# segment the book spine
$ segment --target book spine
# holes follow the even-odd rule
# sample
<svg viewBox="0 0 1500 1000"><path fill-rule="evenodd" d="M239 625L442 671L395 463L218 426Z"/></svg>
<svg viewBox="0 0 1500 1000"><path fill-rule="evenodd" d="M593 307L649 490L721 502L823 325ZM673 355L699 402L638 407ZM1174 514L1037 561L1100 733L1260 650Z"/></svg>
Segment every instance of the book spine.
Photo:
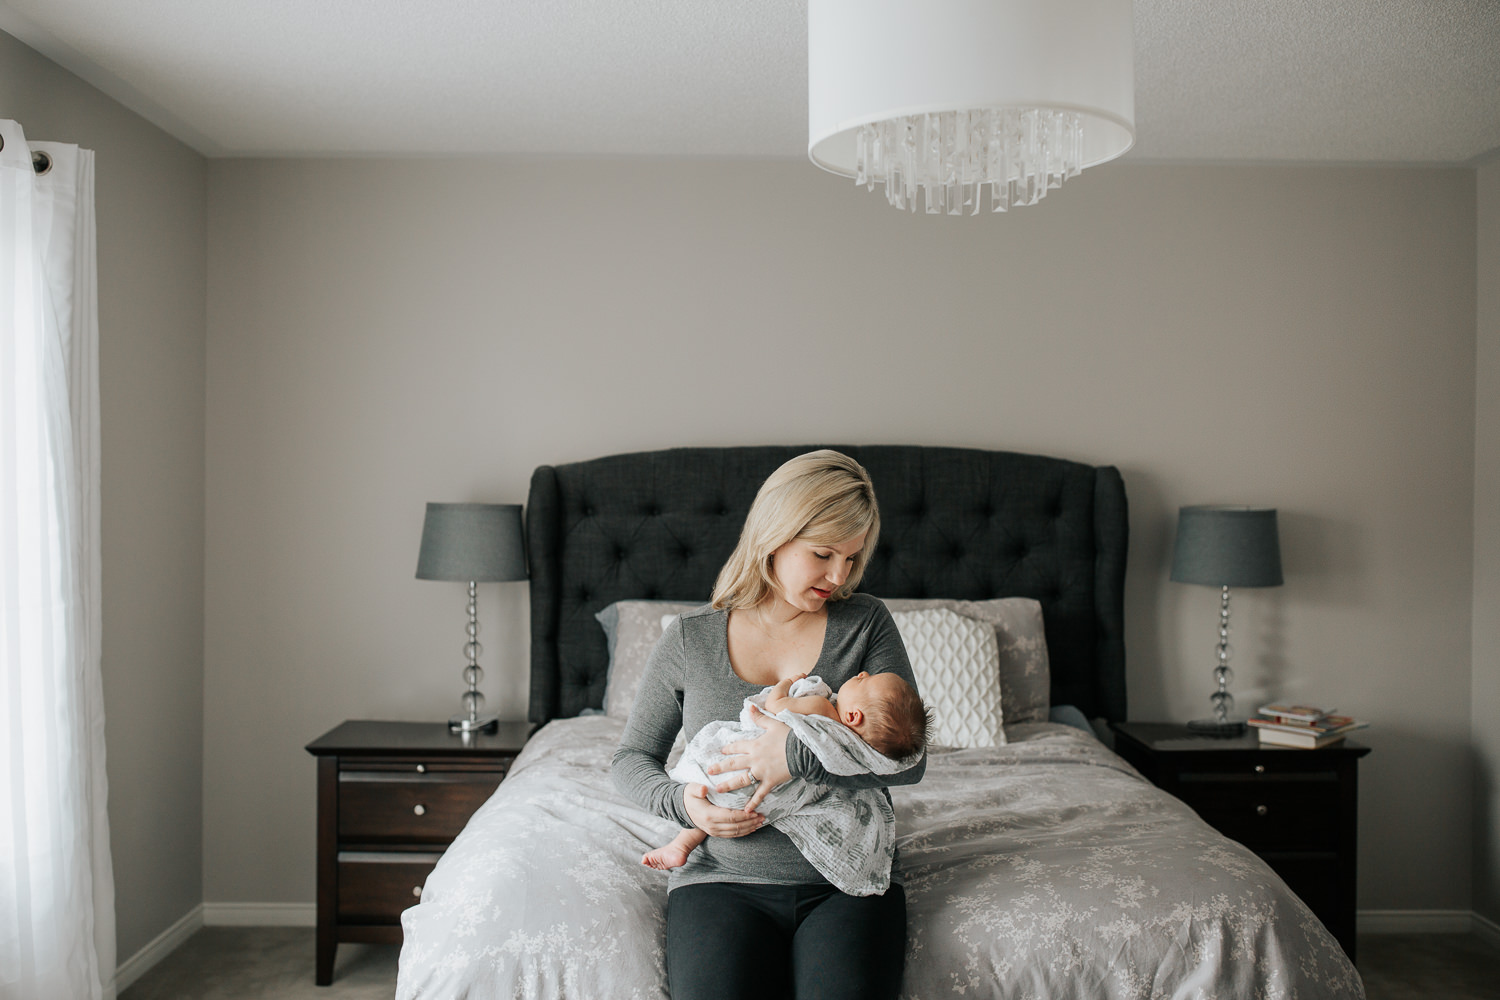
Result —
<svg viewBox="0 0 1500 1000"><path fill-rule="evenodd" d="M1363 727L1367 724L1347 717L1330 717L1319 724L1308 724L1282 721L1261 717L1253 717L1248 720L1248 724L1262 730L1269 729L1292 733L1303 733L1321 736L1347 732Z"/></svg>
<svg viewBox="0 0 1500 1000"><path fill-rule="evenodd" d="M1261 715L1286 719L1291 721L1313 723L1325 718L1329 713L1317 708L1305 706L1285 706L1273 704L1261 707L1259 711Z"/></svg>
<svg viewBox="0 0 1500 1000"><path fill-rule="evenodd" d="M1304 749L1319 749L1339 743L1344 739L1344 735L1340 734L1324 737L1315 737L1299 734L1278 733L1266 730L1260 730L1260 740L1261 744Z"/></svg>
<svg viewBox="0 0 1500 1000"><path fill-rule="evenodd" d="M1306 734L1291 733L1262 729L1259 738L1261 743L1302 748L1315 748L1317 744L1316 737Z"/></svg>

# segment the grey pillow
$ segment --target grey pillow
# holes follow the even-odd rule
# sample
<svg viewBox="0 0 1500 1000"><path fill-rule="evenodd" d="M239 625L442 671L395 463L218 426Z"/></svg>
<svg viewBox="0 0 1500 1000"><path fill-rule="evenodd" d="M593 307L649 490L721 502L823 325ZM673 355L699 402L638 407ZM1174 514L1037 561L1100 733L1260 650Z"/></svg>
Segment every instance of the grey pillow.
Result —
<svg viewBox="0 0 1500 1000"><path fill-rule="evenodd" d="M1002 696L1002 713L1005 724L1047 721L1050 707L1050 670L1040 602L1032 599L1015 597L976 602L944 599L881 599L892 612L941 608L994 625L999 649L999 666Z"/></svg>
<svg viewBox="0 0 1500 1000"><path fill-rule="evenodd" d="M637 600L615 602L594 615L605 632L610 657L604 702L605 715L623 720L628 719L649 656L663 633L662 616L679 614L703 606L699 603Z"/></svg>

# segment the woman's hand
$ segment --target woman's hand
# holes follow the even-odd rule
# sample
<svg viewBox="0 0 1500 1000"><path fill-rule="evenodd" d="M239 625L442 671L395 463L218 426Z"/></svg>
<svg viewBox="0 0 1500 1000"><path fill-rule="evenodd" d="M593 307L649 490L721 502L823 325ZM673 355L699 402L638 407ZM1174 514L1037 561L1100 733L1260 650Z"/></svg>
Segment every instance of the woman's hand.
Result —
<svg viewBox="0 0 1500 1000"><path fill-rule="evenodd" d="M694 826L713 837L726 838L737 838L756 831L764 822L764 817L748 807L745 811L722 808L707 801L707 788L700 784L688 784L684 790L684 806Z"/></svg>
<svg viewBox="0 0 1500 1000"><path fill-rule="evenodd" d="M785 751L789 727L751 705L752 720L766 732L760 738L736 741L724 745L721 751L725 758L705 769L711 775L737 770L747 770L746 774L715 787L720 791L732 791L759 782L759 786L745 806L745 812L753 812L770 791L791 779Z"/></svg>

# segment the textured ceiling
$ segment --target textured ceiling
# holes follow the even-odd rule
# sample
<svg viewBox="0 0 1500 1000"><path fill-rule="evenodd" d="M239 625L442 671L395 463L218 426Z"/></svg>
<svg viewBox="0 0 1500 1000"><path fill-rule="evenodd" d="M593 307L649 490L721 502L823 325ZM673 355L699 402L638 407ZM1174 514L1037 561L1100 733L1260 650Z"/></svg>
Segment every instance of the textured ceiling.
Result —
<svg viewBox="0 0 1500 1000"><path fill-rule="evenodd" d="M210 156L543 154L803 157L806 149L806 0L102 0L0 0L0 30L8 31ZM1137 159L1465 163L1500 147L1500 0L1135 0Z"/></svg>

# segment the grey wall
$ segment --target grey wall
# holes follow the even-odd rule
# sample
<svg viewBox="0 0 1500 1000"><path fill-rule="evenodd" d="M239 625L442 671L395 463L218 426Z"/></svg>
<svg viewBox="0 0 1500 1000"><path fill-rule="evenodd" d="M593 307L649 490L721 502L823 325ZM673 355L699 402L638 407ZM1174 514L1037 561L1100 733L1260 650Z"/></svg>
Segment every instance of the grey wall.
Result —
<svg viewBox="0 0 1500 1000"><path fill-rule="evenodd" d="M1374 721L1362 774L1362 908L1469 908L1471 897L1471 641L1475 420L1475 184L1472 170L1111 166L1088 172L1039 206L994 219L913 218L802 163L574 160L521 162L213 161L209 170L205 825L205 898L213 902L313 900L314 765L300 747L344 718L446 718L459 692L464 588L413 579L424 501L523 501L532 467L642 448L780 442L912 442L1017 449L1121 466L1132 505L1128 640L1131 715L1183 720L1205 712L1218 595L1165 580L1175 507L1209 501L1271 504L1282 510L1287 586L1236 596L1236 687L1246 708L1268 695L1332 704ZM525 585L489 584L480 592L487 691L504 715L524 716Z"/></svg>
<svg viewBox="0 0 1500 1000"><path fill-rule="evenodd" d="M1500 924L1500 159L1477 170L1477 271L1478 275L1476 377L1475 518L1473 597L1472 726L1477 760L1475 790L1475 911Z"/></svg>
<svg viewBox="0 0 1500 1000"><path fill-rule="evenodd" d="M103 611L102 654L112 853L116 883L118 956L122 962L202 901L202 794L205 337L205 159L8 35L0 32L0 116L19 120L30 139L72 142L95 150L100 331Z"/></svg>

